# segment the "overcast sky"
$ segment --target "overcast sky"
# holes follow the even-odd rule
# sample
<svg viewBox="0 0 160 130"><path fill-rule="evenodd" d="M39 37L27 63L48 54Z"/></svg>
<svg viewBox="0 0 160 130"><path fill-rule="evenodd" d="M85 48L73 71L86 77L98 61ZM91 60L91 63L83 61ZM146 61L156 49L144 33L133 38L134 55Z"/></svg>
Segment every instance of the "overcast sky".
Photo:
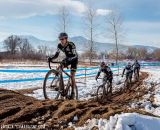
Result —
<svg viewBox="0 0 160 130"><path fill-rule="evenodd" d="M0 0L0 41L5 40L3 39L12 34L28 35L32 35L38 38L46 40L55 40L57 37L57 27L59 8L66 6L70 11L70 25L68 29L69 36L78 36L80 35L85 37L84 29L85 31L84 23L84 19L83 17L86 10L86 5L87 7L88 0L32 0ZM99 32L104 33L104 29L106 26L104 23L104 19L105 15L109 14L113 8L120 11L124 19L124 25L126 32L126 36L123 44L138 44L147 45L160 46L160 0L92 0L94 7L97 11L98 22L103 23L99 28ZM109 40L106 36L102 35L95 40L102 42L109 42Z"/></svg>

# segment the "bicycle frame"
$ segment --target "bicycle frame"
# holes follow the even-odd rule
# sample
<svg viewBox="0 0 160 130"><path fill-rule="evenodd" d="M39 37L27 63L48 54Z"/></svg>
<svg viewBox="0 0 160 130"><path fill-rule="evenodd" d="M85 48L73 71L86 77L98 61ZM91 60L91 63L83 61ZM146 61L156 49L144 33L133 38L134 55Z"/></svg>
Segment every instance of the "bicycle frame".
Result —
<svg viewBox="0 0 160 130"><path fill-rule="evenodd" d="M56 63L60 64L58 67L58 69L57 69L60 73L61 76L61 73L65 73L70 79L71 77L68 73L64 71L63 66L62 68L61 62L51 62L53 61L49 62L49 64L48 64L50 69L52 69L50 63Z"/></svg>
<svg viewBox="0 0 160 130"><path fill-rule="evenodd" d="M110 83L108 79L107 80L102 82L104 83L100 86L103 86L103 88L106 94L106 91L108 94L108 88L109 90L108 86L110 86ZM105 88L105 87L107 84L107 92Z"/></svg>
<svg viewBox="0 0 160 130"><path fill-rule="evenodd" d="M71 75L64 71L63 67L62 66L61 62L53 62L51 61L50 63L49 61L49 68L52 69L51 67L51 62L52 62L53 63L58 63L59 65L56 70L59 72L60 78L61 79L60 84L60 90L62 95L65 95L64 86L63 73L67 75L69 77L67 85L71 79ZM70 88L67 88L67 92L68 90Z"/></svg>

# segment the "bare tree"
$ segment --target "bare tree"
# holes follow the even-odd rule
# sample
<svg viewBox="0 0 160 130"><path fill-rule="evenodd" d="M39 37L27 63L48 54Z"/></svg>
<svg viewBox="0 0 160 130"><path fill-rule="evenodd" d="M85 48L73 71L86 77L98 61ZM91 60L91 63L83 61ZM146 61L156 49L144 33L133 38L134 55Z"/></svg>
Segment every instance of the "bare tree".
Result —
<svg viewBox="0 0 160 130"><path fill-rule="evenodd" d="M156 51L155 49L152 55L152 59L159 60L160 62L160 49L156 49Z"/></svg>
<svg viewBox="0 0 160 130"><path fill-rule="evenodd" d="M90 51L86 51L88 50L84 51L81 55L82 58L83 56L84 60L86 58L90 58ZM97 58L98 56L98 54L96 52L92 54L93 59L94 58Z"/></svg>
<svg viewBox="0 0 160 130"><path fill-rule="evenodd" d="M87 36L89 40L88 39L89 44L88 42L89 48L89 61L91 65L92 61L95 51L94 49L95 49L94 43L94 39L96 26L96 11L92 6L91 4L90 4L87 9L85 16L85 20L87 32Z"/></svg>
<svg viewBox="0 0 160 130"><path fill-rule="evenodd" d="M137 49L138 51L138 57L139 59L143 59L144 60L148 58L148 54L149 54L147 49L145 48L139 48Z"/></svg>
<svg viewBox="0 0 160 130"><path fill-rule="evenodd" d="M10 52L13 56L16 52L17 51L18 51L19 46L21 43L21 41L19 37L15 35L13 35L9 36L5 41L4 39L4 46L8 52Z"/></svg>
<svg viewBox="0 0 160 130"><path fill-rule="evenodd" d="M116 46L116 65L118 65L118 75L119 73L119 67L118 63L119 57L119 49L118 45L122 39L123 35L123 29L122 31L123 25L122 27L123 23L122 25L123 21L122 16L120 15L121 14L115 11L113 11L107 16L107 20L106 21L108 25L108 33L110 34L111 38L114 42Z"/></svg>
<svg viewBox="0 0 160 130"><path fill-rule="evenodd" d="M42 45L38 46L38 52L41 54L46 56L48 51L48 47L45 45Z"/></svg>
<svg viewBox="0 0 160 130"><path fill-rule="evenodd" d="M116 63L118 66L119 51L118 45L121 40L123 36L123 29L122 31L123 25L123 20L121 15L119 15L121 14L115 11L113 11L107 16L107 20L106 21L108 25L108 31L110 34L110 35L116 46Z"/></svg>
<svg viewBox="0 0 160 130"><path fill-rule="evenodd" d="M32 55L32 54L34 50L30 43L29 43L27 39L21 39L20 52L22 57L25 58L31 58L28 56Z"/></svg>
<svg viewBox="0 0 160 130"><path fill-rule="evenodd" d="M126 53L128 59L133 59L138 58L138 49L133 47L129 47Z"/></svg>
<svg viewBox="0 0 160 130"><path fill-rule="evenodd" d="M66 32L67 32L67 28L69 24L69 11L64 5L61 9L60 7L59 13L58 26L58 31L63 32L61 31Z"/></svg>

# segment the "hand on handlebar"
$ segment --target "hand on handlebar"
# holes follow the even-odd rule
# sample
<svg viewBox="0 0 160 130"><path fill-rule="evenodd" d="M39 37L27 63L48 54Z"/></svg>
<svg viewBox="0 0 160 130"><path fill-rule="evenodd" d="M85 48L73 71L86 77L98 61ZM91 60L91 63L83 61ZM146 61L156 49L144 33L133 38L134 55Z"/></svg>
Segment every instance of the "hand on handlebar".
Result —
<svg viewBox="0 0 160 130"><path fill-rule="evenodd" d="M98 77L96 75L95 79L97 82Z"/></svg>
<svg viewBox="0 0 160 130"><path fill-rule="evenodd" d="M49 56L47 59L48 62L51 62L52 60L51 56L50 58Z"/></svg>
<svg viewBox="0 0 160 130"><path fill-rule="evenodd" d="M67 58L66 58L62 60L62 63L65 68L67 65Z"/></svg>

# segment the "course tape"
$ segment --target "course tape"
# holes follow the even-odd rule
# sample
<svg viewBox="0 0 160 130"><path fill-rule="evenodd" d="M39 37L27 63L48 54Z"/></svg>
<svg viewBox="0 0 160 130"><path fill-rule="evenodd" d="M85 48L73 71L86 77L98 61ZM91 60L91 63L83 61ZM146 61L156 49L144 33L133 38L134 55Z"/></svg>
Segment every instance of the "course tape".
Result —
<svg viewBox="0 0 160 130"><path fill-rule="evenodd" d="M41 73L39 72L44 73L44 72L46 73L49 71L47 70L0 70L0 72L13 73ZM20 82L24 82L35 81L44 80L44 78L39 77L37 78L31 78L23 79L7 80L0 80L0 83L9 83ZM83 76L92 76L98 73L96 72L91 72L93 73L80 74L76 74L76 76L77 78ZM100 67L95 67L93 68L80 68L76 69L79 71L90 70L96 70ZM142 67L149 66L160 66L159 62L158 64L150 63L152 64L145 63L140 65L142 65ZM117 66L113 66L110 68L118 68ZM114 72L119 71L117 70L111 70ZM70 70L65 70L66 72L70 72ZM121 69L119 70L123 69L121 67L123 66L119 66ZM67 78L65 75L64 78Z"/></svg>
<svg viewBox="0 0 160 130"><path fill-rule="evenodd" d="M49 69L41 70L21 70L17 69L13 70L9 69L0 69L0 72L7 73L47 73ZM147 67L152 66L160 66L160 63L141 63L141 66L144 67L149 66ZM94 70L98 69L100 67L95 67L93 68L78 68L77 71L81 71ZM125 66L124 65L121 65L117 66L111 66L111 68L119 68L117 67L121 68ZM66 72L70 72L70 70L65 70Z"/></svg>
<svg viewBox="0 0 160 130"><path fill-rule="evenodd" d="M11 73L46 73L50 70L49 69L45 70L16 70L4 69L0 69L0 72ZM93 68L78 68L77 71L82 71L87 70L85 71L90 70L95 70L99 68L97 67ZM70 70L65 70L66 72L70 72Z"/></svg>
<svg viewBox="0 0 160 130"><path fill-rule="evenodd" d="M29 78L27 79L22 79L8 80L0 80L0 83L9 83L18 82L22 82L35 81L44 80L44 78ZM92 73L86 74L78 74L77 73L76 78L78 77L85 76L94 75L98 73L96 72ZM69 78L66 76L64 76L64 78Z"/></svg>
<svg viewBox="0 0 160 130"><path fill-rule="evenodd" d="M0 80L0 83L14 83L17 82L15 83L22 82L26 82L33 81L37 81L44 80L44 78L38 77L37 78L33 78L21 79L7 80ZM80 74L76 74L76 78L81 77L88 76L92 76L97 74L97 72L91 72L93 73ZM111 70L114 72L119 71L117 70ZM66 76L64 76L64 78L69 78Z"/></svg>

